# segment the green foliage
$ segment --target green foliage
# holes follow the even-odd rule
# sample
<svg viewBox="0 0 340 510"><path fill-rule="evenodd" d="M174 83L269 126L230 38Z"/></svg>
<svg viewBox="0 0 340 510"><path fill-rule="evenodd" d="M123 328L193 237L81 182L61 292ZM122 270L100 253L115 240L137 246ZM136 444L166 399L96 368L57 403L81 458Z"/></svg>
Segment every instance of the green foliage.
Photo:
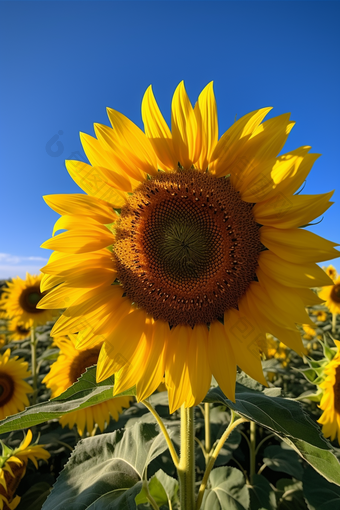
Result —
<svg viewBox="0 0 340 510"><path fill-rule="evenodd" d="M252 480L252 484L249 488L250 502L250 510L259 510L263 509L270 510L276 510L277 506L276 501L276 496L274 490L266 478L262 475L255 474Z"/></svg>
<svg viewBox="0 0 340 510"><path fill-rule="evenodd" d="M307 505L309 510L327 510L340 508L340 488L334 484L330 483L311 469L307 468L305 471L303 479L303 490Z"/></svg>
<svg viewBox="0 0 340 510"><path fill-rule="evenodd" d="M135 508L135 498L142 488L142 481L145 477L148 464L166 449L166 444L163 436L159 431L158 426L153 424L138 423L126 429L81 440L78 444L52 490L50 495L43 506L43 510L64 510L66 500L69 508L82 510L90 506L113 510L125 508L130 510Z"/></svg>
<svg viewBox="0 0 340 510"><path fill-rule="evenodd" d="M249 492L248 488L245 484L244 476L240 470L230 467L220 467L212 471L210 477L210 488L205 493L202 505L202 510L247 510L249 506L250 500Z"/></svg>

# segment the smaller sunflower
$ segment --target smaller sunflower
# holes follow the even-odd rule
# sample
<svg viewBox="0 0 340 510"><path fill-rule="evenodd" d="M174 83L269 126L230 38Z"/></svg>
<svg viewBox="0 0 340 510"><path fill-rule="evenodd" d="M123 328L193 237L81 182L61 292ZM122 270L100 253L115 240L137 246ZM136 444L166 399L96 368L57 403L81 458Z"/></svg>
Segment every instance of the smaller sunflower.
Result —
<svg viewBox="0 0 340 510"><path fill-rule="evenodd" d="M20 497L14 495L22 478L24 477L29 458L38 470L38 465L37 460L40 459L47 460L50 456L49 452L39 445L34 444L30 446L32 439L32 432L29 430L26 437L17 448L13 450L3 444L2 445L2 455L0 458L0 509L2 510L15 509L20 501Z"/></svg>
<svg viewBox="0 0 340 510"><path fill-rule="evenodd" d="M14 318L9 321L9 323L8 328L10 341L11 340L15 341L19 341L27 339L30 335L30 328L27 328L24 323L19 320L15 318Z"/></svg>
<svg viewBox="0 0 340 510"><path fill-rule="evenodd" d="M54 342L60 349L60 353L58 359L51 367L50 371L46 376L43 381L52 392L52 397L58 396L78 380L88 367L97 364L99 354L102 342L96 344L96 338L93 339L93 343L91 348L76 349L77 339L77 335L70 334L69 337L63 337L55 338ZM63 427L67 425L71 428L76 424L79 433L82 437L86 429L90 434L93 430L96 423L101 432L105 429L109 422L111 417L117 421L123 407L130 407L131 397L119 397L90 407L72 412L60 418L60 422Z"/></svg>
<svg viewBox="0 0 340 510"><path fill-rule="evenodd" d="M323 268L327 275L334 281L337 279L337 270L333 267L335 266L329 265L326 269L326 267Z"/></svg>
<svg viewBox="0 0 340 510"><path fill-rule="evenodd" d="M57 315L56 310L46 309L42 310L36 306L45 293L40 290L40 285L43 279L43 275L36 276L26 273L26 280L22 280L20 277L14 278L12 282L7 282L7 286L4 290L1 302L1 308L5 310L8 318L15 318L24 324L25 328L33 327L44 324L55 319ZM48 283L45 281L45 290L48 290Z"/></svg>
<svg viewBox="0 0 340 510"><path fill-rule="evenodd" d="M325 301L325 304L332 314L340 314L340 276L334 280L334 285L323 287L319 293L320 298Z"/></svg>
<svg viewBox="0 0 340 510"><path fill-rule="evenodd" d="M316 310L318 311L313 311L312 313L316 318L317 321L321 322L325 322L327 319L327 312L326 312L322 310Z"/></svg>
<svg viewBox="0 0 340 510"><path fill-rule="evenodd" d="M33 388L24 380L31 375L28 369L28 363L16 356L10 358L11 351L8 348L3 355L0 355L0 420L1 420L8 416L15 414L20 411L24 410L25 406L29 406L29 401L27 395L33 392Z"/></svg>
<svg viewBox="0 0 340 510"><path fill-rule="evenodd" d="M304 333L303 338L307 340L312 340L316 335L316 327L313 327L307 324L303 324L302 327Z"/></svg>
<svg viewBox="0 0 340 510"><path fill-rule="evenodd" d="M318 421L322 426L322 431L325 437L330 437L332 441L337 437L338 442L340 445L340 353L339 351L340 345L339 341L334 340L338 350L335 356L326 366L324 370L326 377L324 381L320 385L320 387L323 391L323 395L319 406L323 413Z"/></svg>

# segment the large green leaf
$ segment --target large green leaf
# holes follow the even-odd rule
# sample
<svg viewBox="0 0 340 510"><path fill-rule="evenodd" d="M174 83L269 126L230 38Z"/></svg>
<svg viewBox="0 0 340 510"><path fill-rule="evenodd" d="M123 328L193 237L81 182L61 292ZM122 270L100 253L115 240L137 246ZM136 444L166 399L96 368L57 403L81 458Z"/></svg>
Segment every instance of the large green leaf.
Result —
<svg viewBox="0 0 340 510"><path fill-rule="evenodd" d="M263 461L266 466L275 471L286 473L290 475L298 480L302 480L303 474L303 468L297 454L294 450L289 450L285 449L278 445L272 445L265 448Z"/></svg>
<svg viewBox="0 0 340 510"><path fill-rule="evenodd" d="M277 435L328 480L340 485L340 464L332 452L330 444L321 435L319 427L307 416L299 402L279 397L271 397L259 391L255 391L236 383L236 397L235 402L228 400L219 388L213 388L209 391L205 401L223 404L242 416L261 425Z"/></svg>
<svg viewBox="0 0 340 510"><path fill-rule="evenodd" d="M247 510L249 506L249 492L245 482L244 476L242 472L236 468L230 467L220 467L212 471L209 478L210 484L210 488L205 491L202 506L202 510Z"/></svg>
<svg viewBox="0 0 340 510"><path fill-rule="evenodd" d="M291 479L280 479L277 483L276 487L277 489L276 495L277 497L277 510L308 510L303 496L302 483L301 481L295 481Z"/></svg>
<svg viewBox="0 0 340 510"><path fill-rule="evenodd" d="M250 510L259 510L263 509L270 510L276 510L277 507L275 493L272 487L268 481L264 476L255 474L253 477L252 484L249 488L250 500Z"/></svg>
<svg viewBox="0 0 340 510"><path fill-rule="evenodd" d="M313 470L308 467L305 471L303 479L303 491L309 510L328 510L333 509L335 510L340 509L340 487L328 482Z"/></svg>
<svg viewBox="0 0 340 510"><path fill-rule="evenodd" d="M63 510L68 507L74 510L82 510L89 508L104 510L136 510L135 498L142 488L142 479L148 464L165 450L167 446L163 435L156 424L138 423L126 429L85 439L79 442L53 488L51 493L43 506L43 510Z"/></svg>
<svg viewBox="0 0 340 510"><path fill-rule="evenodd" d="M90 367L79 379L79 380L59 396L46 402L35 405L28 408L22 412L11 416L0 422L0 434L33 426L47 421L53 419L57 419L66 414L76 410L81 409L95 405L113 398L112 394L113 392L114 378L113 376L100 383L96 383L96 367ZM115 397L122 396L135 395L135 390L129 390L118 395Z"/></svg>
<svg viewBox="0 0 340 510"><path fill-rule="evenodd" d="M173 507L178 499L177 496L179 485L177 480L167 475L164 471L160 469L155 474L148 483L148 490L158 506L166 505L168 507L172 506ZM140 494L135 499L137 505L142 504L148 503L147 494L144 487Z"/></svg>

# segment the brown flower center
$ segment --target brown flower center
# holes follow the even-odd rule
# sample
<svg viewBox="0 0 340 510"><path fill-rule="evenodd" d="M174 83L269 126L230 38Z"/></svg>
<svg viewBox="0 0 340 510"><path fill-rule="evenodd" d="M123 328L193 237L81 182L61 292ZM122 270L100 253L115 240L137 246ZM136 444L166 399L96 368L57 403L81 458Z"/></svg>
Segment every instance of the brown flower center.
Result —
<svg viewBox="0 0 340 510"><path fill-rule="evenodd" d="M337 285L334 285L331 291L331 299L333 302L340 303L340 284L335 284Z"/></svg>
<svg viewBox="0 0 340 510"><path fill-rule="evenodd" d="M252 205L242 201L228 179L220 178L194 170L169 174L161 173L138 187L129 201L122 209L120 219L117 224L114 251L117 263L119 280L130 300L156 318L166 321L171 325L209 323L221 317L226 310L232 307L236 308L239 300L254 279L259 254L262 247L259 234L259 226L253 218Z"/></svg>
<svg viewBox="0 0 340 510"><path fill-rule="evenodd" d="M8 403L12 398L14 391L15 386L12 377L5 373L0 373L0 405L1 407Z"/></svg>
<svg viewBox="0 0 340 510"><path fill-rule="evenodd" d="M30 330L25 328L25 327L21 325L17 325L16 328L16 330L18 334L27 336L30 332Z"/></svg>
<svg viewBox="0 0 340 510"><path fill-rule="evenodd" d="M340 415L340 365L336 367L335 376L335 382L333 387L334 399L334 408L336 412Z"/></svg>
<svg viewBox="0 0 340 510"><path fill-rule="evenodd" d="M41 313L45 311L42 309L38 309L36 306L41 299L42 299L43 295L40 291L40 287L38 286L33 286L25 288L22 292L20 296L19 302L22 309L26 312L35 314L36 313Z"/></svg>
<svg viewBox="0 0 340 510"><path fill-rule="evenodd" d="M97 364L100 348L95 346L95 348L84 350L86 351L79 351L79 354L74 359L71 364L69 372L69 377L72 384L77 381L82 374L87 370L85 369L93 365Z"/></svg>

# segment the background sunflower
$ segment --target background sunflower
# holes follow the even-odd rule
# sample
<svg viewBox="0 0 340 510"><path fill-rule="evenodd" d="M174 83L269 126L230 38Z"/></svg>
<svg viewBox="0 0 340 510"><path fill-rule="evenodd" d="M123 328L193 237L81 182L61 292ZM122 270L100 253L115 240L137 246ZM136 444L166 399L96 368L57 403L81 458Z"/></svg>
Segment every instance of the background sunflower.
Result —
<svg viewBox="0 0 340 510"><path fill-rule="evenodd" d="M23 410L29 403L27 395L33 392L33 388L24 380L30 376L30 373L28 369L28 363L17 357L19 356L10 357L12 352L8 348L2 356L0 353L0 419L2 419Z"/></svg>

